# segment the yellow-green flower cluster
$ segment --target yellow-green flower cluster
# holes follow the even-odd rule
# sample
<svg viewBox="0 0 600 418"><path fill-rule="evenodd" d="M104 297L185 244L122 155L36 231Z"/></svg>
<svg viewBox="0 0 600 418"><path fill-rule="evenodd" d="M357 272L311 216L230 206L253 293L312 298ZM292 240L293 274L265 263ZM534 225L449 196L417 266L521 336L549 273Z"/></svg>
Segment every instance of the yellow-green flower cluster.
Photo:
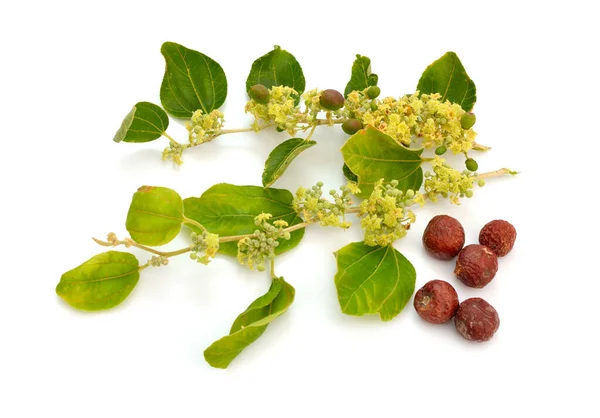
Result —
<svg viewBox="0 0 600 418"><path fill-rule="evenodd" d="M159 267L168 265L169 261L169 259L165 256L152 256L148 262L149 265L155 267Z"/></svg>
<svg viewBox="0 0 600 418"><path fill-rule="evenodd" d="M219 235L205 231L201 234L192 233L191 236L192 244L190 258L198 262L206 265L214 258L219 248Z"/></svg>
<svg viewBox="0 0 600 418"><path fill-rule="evenodd" d="M284 86L277 86L271 88L268 103L264 104L259 103L252 99L246 104L245 109L246 113L250 113L256 118L253 123L253 127L256 131L260 130L261 126L274 124L281 131L288 131L289 135L294 135L297 129L298 117L300 113L299 107L295 102L299 95L293 88Z"/></svg>
<svg viewBox="0 0 600 418"><path fill-rule="evenodd" d="M189 143L192 145L197 145L209 141L221 133L224 123L224 114L218 110L214 110L206 115L202 110L196 110L193 114L189 122L186 123L186 128L188 131Z"/></svg>
<svg viewBox="0 0 600 418"><path fill-rule="evenodd" d="M393 180L388 184L384 186L382 178L376 183L373 191L369 198L365 200L361 203L359 215L361 218L361 227L365 230L364 242L370 246L384 246L390 244L406 235L411 223L415 222L415 214L406 207L416 203L423 204L423 197L420 193L416 193L412 190L407 190L405 193L398 189L398 181Z"/></svg>
<svg viewBox="0 0 600 418"><path fill-rule="evenodd" d="M332 201L322 197L323 193L322 189L323 183L319 181L316 185L309 189L303 187L299 187L293 200L293 207L298 214L307 222L317 222L322 226L333 226L337 227L348 228L351 224L345 220L345 212L351 205L351 194L360 192L354 182L340 188L340 193L333 189L328 193L331 195Z"/></svg>
<svg viewBox="0 0 600 418"><path fill-rule="evenodd" d="M424 184L425 196L435 203L440 195L445 198L449 198L451 202L458 205L460 202L459 198L464 197L470 198L473 194L473 184L476 179L477 173L470 172L467 170L460 172L447 164L443 158L436 156L431 162L433 172L426 172ZM486 183L481 179L476 182L481 187Z"/></svg>
<svg viewBox="0 0 600 418"><path fill-rule="evenodd" d="M174 162L179 165L183 164L182 155L184 149L188 147L187 145L178 143L174 141L170 141L169 146L164 149L162 155L162 159L165 160L171 159Z"/></svg>
<svg viewBox="0 0 600 418"><path fill-rule="evenodd" d="M322 90L314 89L304 93L302 97L305 104L305 114L302 115L302 122L312 124L318 120L318 116L320 112L326 112L325 117L331 127L334 123L334 121L345 117L345 112L343 107L335 111L328 110L322 107L320 101Z"/></svg>
<svg viewBox="0 0 600 418"><path fill-rule="evenodd" d="M255 269L261 271L265 271L265 260L273 260L275 257L275 250L279 245L278 239L290 240L290 233L284 230L288 225L286 221L280 220L276 220L271 225L268 221L273 215L263 213L255 217L255 225L259 228L250 236L242 239L238 241L238 253L237 257L239 262L246 265L251 269Z"/></svg>
<svg viewBox="0 0 600 418"><path fill-rule="evenodd" d="M458 104L447 101L442 102L439 94L425 94L419 95L419 92L396 99L392 97L370 100L365 91L355 91L349 94L346 101L345 111L347 117L359 119L364 125L371 125L394 138L398 143L408 146L418 138L422 141L421 145L426 148L436 148L443 145L454 153L464 153L471 149L475 140L476 134L472 129L463 129L461 125L461 119L465 112Z"/></svg>

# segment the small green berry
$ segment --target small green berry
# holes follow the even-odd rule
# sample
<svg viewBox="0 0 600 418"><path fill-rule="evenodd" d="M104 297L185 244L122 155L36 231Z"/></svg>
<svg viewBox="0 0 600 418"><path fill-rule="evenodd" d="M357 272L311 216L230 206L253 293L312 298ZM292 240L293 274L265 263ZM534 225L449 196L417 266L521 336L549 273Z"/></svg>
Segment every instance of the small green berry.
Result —
<svg viewBox="0 0 600 418"><path fill-rule="evenodd" d="M317 187L321 188L322 187L324 183L321 181L319 181L316 183Z"/></svg>
<svg viewBox="0 0 600 418"><path fill-rule="evenodd" d="M477 171L478 167L478 163L473 159L472 158L468 158L465 162L466 167L469 171L473 172Z"/></svg>
<svg viewBox="0 0 600 418"><path fill-rule="evenodd" d="M357 132L363 128L363 125L359 120L355 119L347 119L342 125L342 129L346 134L351 135L355 134Z"/></svg>
<svg viewBox="0 0 600 418"><path fill-rule="evenodd" d="M285 129L279 126L277 126L276 129L277 132L281 132L285 131Z"/></svg>
<svg viewBox="0 0 600 418"><path fill-rule="evenodd" d="M328 89L321 92L320 101L321 106L325 109L334 111L338 110L344 106L344 98L342 94L336 90L332 89Z"/></svg>
<svg viewBox="0 0 600 418"><path fill-rule="evenodd" d="M265 271L265 266L264 264L261 264L257 265L257 270L261 272L264 271Z"/></svg>
<svg viewBox="0 0 600 418"><path fill-rule="evenodd" d="M447 149L444 145L437 147L435 150L435 154L439 156L440 156L446 153Z"/></svg>
<svg viewBox="0 0 600 418"><path fill-rule="evenodd" d="M390 185L393 187L397 187L399 183L398 180L394 180L396 179L390 181Z"/></svg>
<svg viewBox="0 0 600 418"><path fill-rule="evenodd" d="M412 189L408 189L406 192L406 196L409 198L413 198L415 194L415 193Z"/></svg>
<svg viewBox="0 0 600 418"><path fill-rule="evenodd" d="M378 106L375 102L371 102L370 107L371 110L373 111L377 111L378 107Z"/></svg>
<svg viewBox="0 0 600 418"><path fill-rule="evenodd" d="M471 129L474 125L476 121L476 117L474 113L470 112L467 112L462 116L461 121L461 127L466 130Z"/></svg>
<svg viewBox="0 0 600 418"><path fill-rule="evenodd" d="M262 84L258 84L253 86L249 89L248 93L249 97L258 103L263 104L268 104L270 97L270 92L268 88Z"/></svg>
<svg viewBox="0 0 600 418"><path fill-rule="evenodd" d="M465 193L465 194L467 198L471 198L473 195L473 191L471 190L467 190Z"/></svg>
<svg viewBox="0 0 600 418"><path fill-rule="evenodd" d="M370 99L374 99L378 97L379 96L381 92L379 87L377 86L372 86L368 88L367 93L367 97Z"/></svg>
<svg viewBox="0 0 600 418"><path fill-rule="evenodd" d="M477 183L479 187L483 187L485 184L485 180L483 179L479 179Z"/></svg>

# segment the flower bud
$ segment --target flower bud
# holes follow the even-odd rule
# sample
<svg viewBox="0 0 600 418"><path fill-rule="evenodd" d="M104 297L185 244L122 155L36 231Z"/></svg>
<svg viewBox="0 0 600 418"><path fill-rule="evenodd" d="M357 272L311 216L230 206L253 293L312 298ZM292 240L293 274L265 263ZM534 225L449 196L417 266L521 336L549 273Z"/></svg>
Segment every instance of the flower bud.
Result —
<svg viewBox="0 0 600 418"><path fill-rule="evenodd" d="M369 99L373 99L377 98L380 94L380 88L377 86L372 86L368 88L367 92L367 96Z"/></svg>
<svg viewBox="0 0 600 418"><path fill-rule="evenodd" d="M344 98L342 94L336 90L332 89L328 89L321 92L320 101L321 106L325 109L334 111L338 110L344 106Z"/></svg>
<svg viewBox="0 0 600 418"><path fill-rule="evenodd" d="M466 130L471 129L474 125L476 121L476 117L474 113L470 112L467 112L462 116L461 121L461 127Z"/></svg>
<svg viewBox="0 0 600 418"><path fill-rule="evenodd" d="M357 132L363 128L363 125L359 120L355 119L350 119L345 121L342 125L342 129L346 134L351 135L355 134Z"/></svg>
<svg viewBox="0 0 600 418"><path fill-rule="evenodd" d="M472 158L468 158L465 162L466 167L469 171L473 172L477 171L478 167L478 163L473 159Z"/></svg>
<svg viewBox="0 0 600 418"><path fill-rule="evenodd" d="M249 97L258 103L263 104L268 104L270 96L270 91L265 86L261 84L253 85L248 92Z"/></svg>
<svg viewBox="0 0 600 418"><path fill-rule="evenodd" d="M375 102L371 102L370 107L371 111L377 111L378 107L378 106Z"/></svg>

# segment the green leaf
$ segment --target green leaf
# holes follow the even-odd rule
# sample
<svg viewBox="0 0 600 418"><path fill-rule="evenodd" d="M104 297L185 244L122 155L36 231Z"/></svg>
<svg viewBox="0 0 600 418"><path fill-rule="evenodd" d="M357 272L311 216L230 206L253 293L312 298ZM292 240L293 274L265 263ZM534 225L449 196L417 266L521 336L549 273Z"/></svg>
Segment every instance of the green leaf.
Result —
<svg viewBox="0 0 600 418"><path fill-rule="evenodd" d="M442 95L442 101L448 100L451 102L460 104L465 111L471 111L476 101L476 88L474 83L467 74L466 71L455 52L448 52L427 67L423 73L418 83L417 88L420 92L425 94L438 93Z"/></svg>
<svg viewBox="0 0 600 418"><path fill-rule="evenodd" d="M371 126L358 132L347 140L341 150L346 164L350 170L358 177L358 186L361 190L359 197L367 198L371 193L376 182L383 178L385 181L398 180L398 188L404 191L409 189L418 190L421 186L423 179L423 173L420 166L422 162L420 155L422 150L410 150L399 144L390 137Z"/></svg>
<svg viewBox="0 0 600 418"><path fill-rule="evenodd" d="M315 141L307 141L302 138L292 138L278 145L269 155L266 162L262 177L262 182L264 187L268 187L274 183L285 171L290 164L300 153L309 148L317 144Z"/></svg>
<svg viewBox="0 0 600 418"><path fill-rule="evenodd" d="M285 220L291 226L302 222L301 218L297 215L292 206L293 195L287 190L274 188L264 188L256 186L239 186L223 183L212 186L198 198L194 197L184 199L184 210L185 216L202 224L209 232L225 236L240 235L252 233L257 229L253 218L262 213L269 213L273 215L272 221L280 219ZM297 246L304 234L304 228L297 231L292 232L290 240L282 240L274 253L280 254ZM237 257L237 242L221 243L219 253ZM195 226L189 225L192 230L200 232Z"/></svg>
<svg viewBox="0 0 600 418"><path fill-rule="evenodd" d="M254 301L234 322L228 335L215 342L203 352L206 360L212 367L225 368L247 347L263 334L269 323L284 313L294 301L295 289L282 278L274 278L268 292Z"/></svg>
<svg viewBox="0 0 600 418"><path fill-rule="evenodd" d="M138 282L139 278L139 263L135 256L129 253L114 251L109 251L95 256L79 266L63 274L56 288L56 293L70 305L78 309L90 311L108 309L118 305L129 295Z"/></svg>
<svg viewBox="0 0 600 418"><path fill-rule="evenodd" d="M299 95L303 93L305 89L305 78L301 66L293 55L276 45L273 50L254 61L246 82L246 90L249 91L251 87L257 84L261 84L270 89L275 86L283 86L292 87Z"/></svg>
<svg viewBox="0 0 600 418"><path fill-rule="evenodd" d="M185 220L183 213L183 203L181 198L174 190L162 187L142 186L138 190L133 196L127 217L126 223L126 227L130 234L132 239L142 245L157 246L166 244L176 237L180 231L181 225Z"/></svg>
<svg viewBox="0 0 600 418"><path fill-rule="evenodd" d="M343 313L350 315L360 316L379 313L382 320L387 321L392 319L400 313L414 292L416 277L415 269L407 259L390 245L383 247L371 247L362 242L356 242L343 247L335 253L338 270L334 279L341 308Z"/></svg>
<svg viewBox="0 0 600 418"><path fill-rule="evenodd" d="M347 84L345 90L345 98L353 91L361 91L371 86L376 86L378 82L378 75L371 72L371 60L367 57L356 54L356 59L352 66L351 80Z"/></svg>
<svg viewBox="0 0 600 418"><path fill-rule="evenodd" d="M225 101L227 94L227 82L225 74L221 66L215 61L200 52L186 48L181 45L171 42L165 42L160 49L166 61L166 67L160 93L161 102L165 110L176 118L190 118L195 110L201 109L205 114L219 108Z"/></svg>
<svg viewBox="0 0 600 418"><path fill-rule="evenodd" d="M344 164L343 167L343 174L346 179L355 183L358 183L358 178L350 169L347 165L348 164Z"/></svg>
<svg viewBox="0 0 600 418"><path fill-rule="evenodd" d="M169 124L169 120L167 115L161 107L149 102L138 102L126 116L123 121L120 128L116 133L113 139L116 142L126 142L139 143L152 141L160 137L166 130Z"/></svg>

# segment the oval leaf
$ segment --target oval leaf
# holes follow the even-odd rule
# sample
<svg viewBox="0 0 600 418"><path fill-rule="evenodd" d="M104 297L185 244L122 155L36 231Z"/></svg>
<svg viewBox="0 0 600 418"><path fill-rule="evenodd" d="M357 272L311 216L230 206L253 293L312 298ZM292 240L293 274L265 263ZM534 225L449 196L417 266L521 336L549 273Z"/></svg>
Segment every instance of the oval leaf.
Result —
<svg viewBox="0 0 600 418"><path fill-rule="evenodd" d="M225 74L221 66L215 61L200 52L186 48L181 45L171 42L165 42L160 49L166 61L166 67L160 93L161 102L165 110L176 118L190 118L195 110L201 109L205 113L209 113L223 104L227 95L227 82Z"/></svg>
<svg viewBox="0 0 600 418"><path fill-rule="evenodd" d="M281 278L274 278L270 288L268 292L254 301L234 322L228 335L215 342L203 352L206 360L212 367L225 368L247 347L263 334L269 323L284 313L293 302L295 295L295 289Z"/></svg>
<svg viewBox="0 0 600 418"><path fill-rule="evenodd" d="M118 305L129 295L138 282L139 278L139 263L135 256L129 253L114 251L109 251L95 256L79 266L63 274L56 288L56 293L70 305L78 309L90 311L108 309Z"/></svg>
<svg viewBox="0 0 600 418"><path fill-rule="evenodd" d="M398 188L404 191L409 189L418 190L421 186L423 178L423 173L420 166L422 162L420 155L422 150L410 150L399 144L389 136L370 126L351 136L341 149L346 164L352 173L358 177L358 186L361 190L359 197L367 198L371 193L376 182L383 178L385 181L398 180Z"/></svg>
<svg viewBox="0 0 600 418"><path fill-rule="evenodd" d="M181 198L174 190L162 187L142 186L138 190L133 196L127 217L126 223L126 227L134 241L144 245L157 246L163 245L169 242L177 236L181 229L181 225L185 219L183 215L183 202Z"/></svg>
<svg viewBox="0 0 600 418"><path fill-rule="evenodd" d="M455 52L448 52L427 67L423 73L418 83L417 89L421 93L438 93L442 95L442 101L448 100L451 102L460 104L465 111L471 111L476 101L476 88L474 83L467 74L465 69Z"/></svg>
<svg viewBox="0 0 600 418"><path fill-rule="evenodd" d="M410 262L400 253L391 246L381 247L371 247L362 242L354 242L335 252L338 270L334 279L341 308L344 314L359 316L379 313L382 320L387 321L392 319L400 313L414 292L416 277L416 271Z"/></svg>
<svg viewBox="0 0 600 418"><path fill-rule="evenodd" d="M264 187L268 187L274 183L285 171L290 164L300 153L309 148L317 144L315 141L308 140L308 141L302 138L292 138L278 145L269 155L266 162L262 177L262 182Z"/></svg>
<svg viewBox="0 0 600 418"><path fill-rule="evenodd" d="M249 91L251 87L257 84L261 84L270 89L275 86L283 86L292 87L298 94L302 94L305 89L305 80L301 66L293 55L276 45L273 50L254 61L246 82L246 90Z"/></svg>
<svg viewBox="0 0 600 418"><path fill-rule="evenodd" d="M292 206L293 195L286 189L266 188L256 186L239 186L223 183L212 186L198 198L192 197L184 200L184 212L186 217L202 224L209 232L225 236L249 234L257 230L253 218L262 213L269 213L273 215L272 221L280 219L285 220L291 226L302 222L301 218L297 215ZM292 232L290 240L282 240L274 253L279 254L296 247L304 235L304 228L297 231ZM221 243L219 253L237 257L237 242ZM200 232L195 226L189 225L192 230Z"/></svg>
<svg viewBox="0 0 600 418"><path fill-rule="evenodd" d="M169 124L169 120L167 115L161 107L149 102L138 102L126 116L123 121L120 128L116 133L113 139L116 142L126 142L139 143L152 141L163 135Z"/></svg>
<svg viewBox="0 0 600 418"><path fill-rule="evenodd" d="M362 56L357 54L354 62L352 66L351 79L347 84L345 90L345 98L353 91L361 91L371 86L376 86L378 82L378 75L371 72L371 61L368 57Z"/></svg>

